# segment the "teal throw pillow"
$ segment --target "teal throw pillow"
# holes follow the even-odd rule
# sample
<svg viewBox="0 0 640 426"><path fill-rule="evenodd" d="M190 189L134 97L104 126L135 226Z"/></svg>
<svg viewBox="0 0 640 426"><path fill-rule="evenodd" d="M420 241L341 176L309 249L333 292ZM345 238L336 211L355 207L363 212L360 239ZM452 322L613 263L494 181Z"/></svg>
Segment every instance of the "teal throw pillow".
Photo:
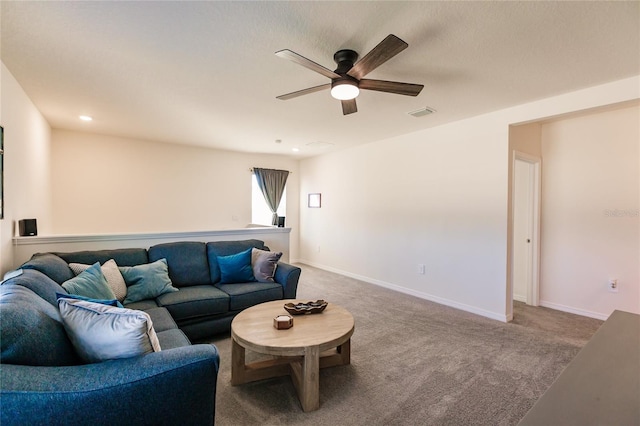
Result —
<svg viewBox="0 0 640 426"><path fill-rule="evenodd" d="M217 259L221 274L221 284L239 283L254 282L255 280L251 263L252 248L239 253L227 256L218 256Z"/></svg>
<svg viewBox="0 0 640 426"><path fill-rule="evenodd" d="M148 299L154 299L159 296L166 293L179 291L173 286L168 274L168 267L166 259L164 258L152 263L139 265L131 267L118 267L127 285L127 294L123 304L126 304Z"/></svg>
<svg viewBox="0 0 640 426"><path fill-rule="evenodd" d="M78 295L70 294L62 294L56 292L56 299L58 300L62 298L66 298L76 300L89 301L87 302L97 303L109 306L119 307L120 309L125 307L116 299L109 300L97 299L90 298Z"/></svg>
<svg viewBox="0 0 640 426"><path fill-rule="evenodd" d="M89 298L103 300L111 300L117 298L109 286L105 277L101 270L100 263L97 262L73 278L64 282L62 286L68 293L83 296Z"/></svg>

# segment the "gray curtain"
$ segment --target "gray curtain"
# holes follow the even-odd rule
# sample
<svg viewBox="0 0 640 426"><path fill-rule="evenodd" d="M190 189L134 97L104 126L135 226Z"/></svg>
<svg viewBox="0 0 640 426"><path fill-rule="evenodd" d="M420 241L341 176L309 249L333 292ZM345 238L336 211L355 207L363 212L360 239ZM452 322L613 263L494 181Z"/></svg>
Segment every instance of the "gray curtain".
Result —
<svg viewBox="0 0 640 426"><path fill-rule="evenodd" d="M257 183L263 194L267 203L273 214L272 219L272 224L277 226L278 222L277 210L281 200L289 173L290 171L269 169L253 168L254 175L256 176Z"/></svg>

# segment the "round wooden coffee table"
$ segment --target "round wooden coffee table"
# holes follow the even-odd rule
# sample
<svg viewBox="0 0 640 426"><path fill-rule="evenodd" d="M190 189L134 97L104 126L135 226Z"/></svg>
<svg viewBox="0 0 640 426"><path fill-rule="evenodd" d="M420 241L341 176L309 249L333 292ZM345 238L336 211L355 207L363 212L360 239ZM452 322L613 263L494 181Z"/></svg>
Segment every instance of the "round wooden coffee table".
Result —
<svg viewBox="0 0 640 426"><path fill-rule="evenodd" d="M290 302L307 302L302 300L278 300L257 305L244 310L234 318L231 326L232 348L232 369L231 384L236 385L279 376L290 375L295 386L304 412L319 409L319 368L350 364L350 338L354 331L354 320L352 315L345 309L330 302L323 313L293 316L293 328L279 330L274 328L273 320L277 315L287 314L283 304ZM245 349L258 353L275 356L275 358L246 364Z"/></svg>

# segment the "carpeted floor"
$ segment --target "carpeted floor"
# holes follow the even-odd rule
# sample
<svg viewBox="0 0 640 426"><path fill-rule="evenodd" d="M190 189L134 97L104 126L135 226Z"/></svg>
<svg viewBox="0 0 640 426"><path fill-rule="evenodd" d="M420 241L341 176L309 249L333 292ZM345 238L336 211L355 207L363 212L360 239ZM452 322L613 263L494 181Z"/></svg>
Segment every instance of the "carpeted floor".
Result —
<svg viewBox="0 0 640 426"><path fill-rule="evenodd" d="M221 362L217 391L216 425L237 425L515 425L549 386L599 327L602 321L515 302L514 319L509 325L305 265L299 265L303 268L298 291L298 298L312 300L321 298L347 308L355 318L356 327L352 338L351 365L324 369L320 372L320 410L304 413L301 409L295 389L289 377L276 378L234 387L230 385L231 338L223 335L211 340L220 350Z"/></svg>

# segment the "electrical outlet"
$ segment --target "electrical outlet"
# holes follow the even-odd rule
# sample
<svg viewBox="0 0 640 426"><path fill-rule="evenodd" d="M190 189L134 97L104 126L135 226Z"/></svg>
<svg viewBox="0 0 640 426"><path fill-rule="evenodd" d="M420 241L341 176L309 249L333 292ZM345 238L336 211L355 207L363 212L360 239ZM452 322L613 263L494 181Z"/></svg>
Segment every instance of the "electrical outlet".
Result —
<svg viewBox="0 0 640 426"><path fill-rule="evenodd" d="M608 282L607 287L609 292L616 293L618 293L619 289L618 282L617 284L617 279L610 279Z"/></svg>
<svg viewBox="0 0 640 426"><path fill-rule="evenodd" d="M418 264L418 266L417 270L418 274L420 274L424 275L425 273L425 265L423 264Z"/></svg>

